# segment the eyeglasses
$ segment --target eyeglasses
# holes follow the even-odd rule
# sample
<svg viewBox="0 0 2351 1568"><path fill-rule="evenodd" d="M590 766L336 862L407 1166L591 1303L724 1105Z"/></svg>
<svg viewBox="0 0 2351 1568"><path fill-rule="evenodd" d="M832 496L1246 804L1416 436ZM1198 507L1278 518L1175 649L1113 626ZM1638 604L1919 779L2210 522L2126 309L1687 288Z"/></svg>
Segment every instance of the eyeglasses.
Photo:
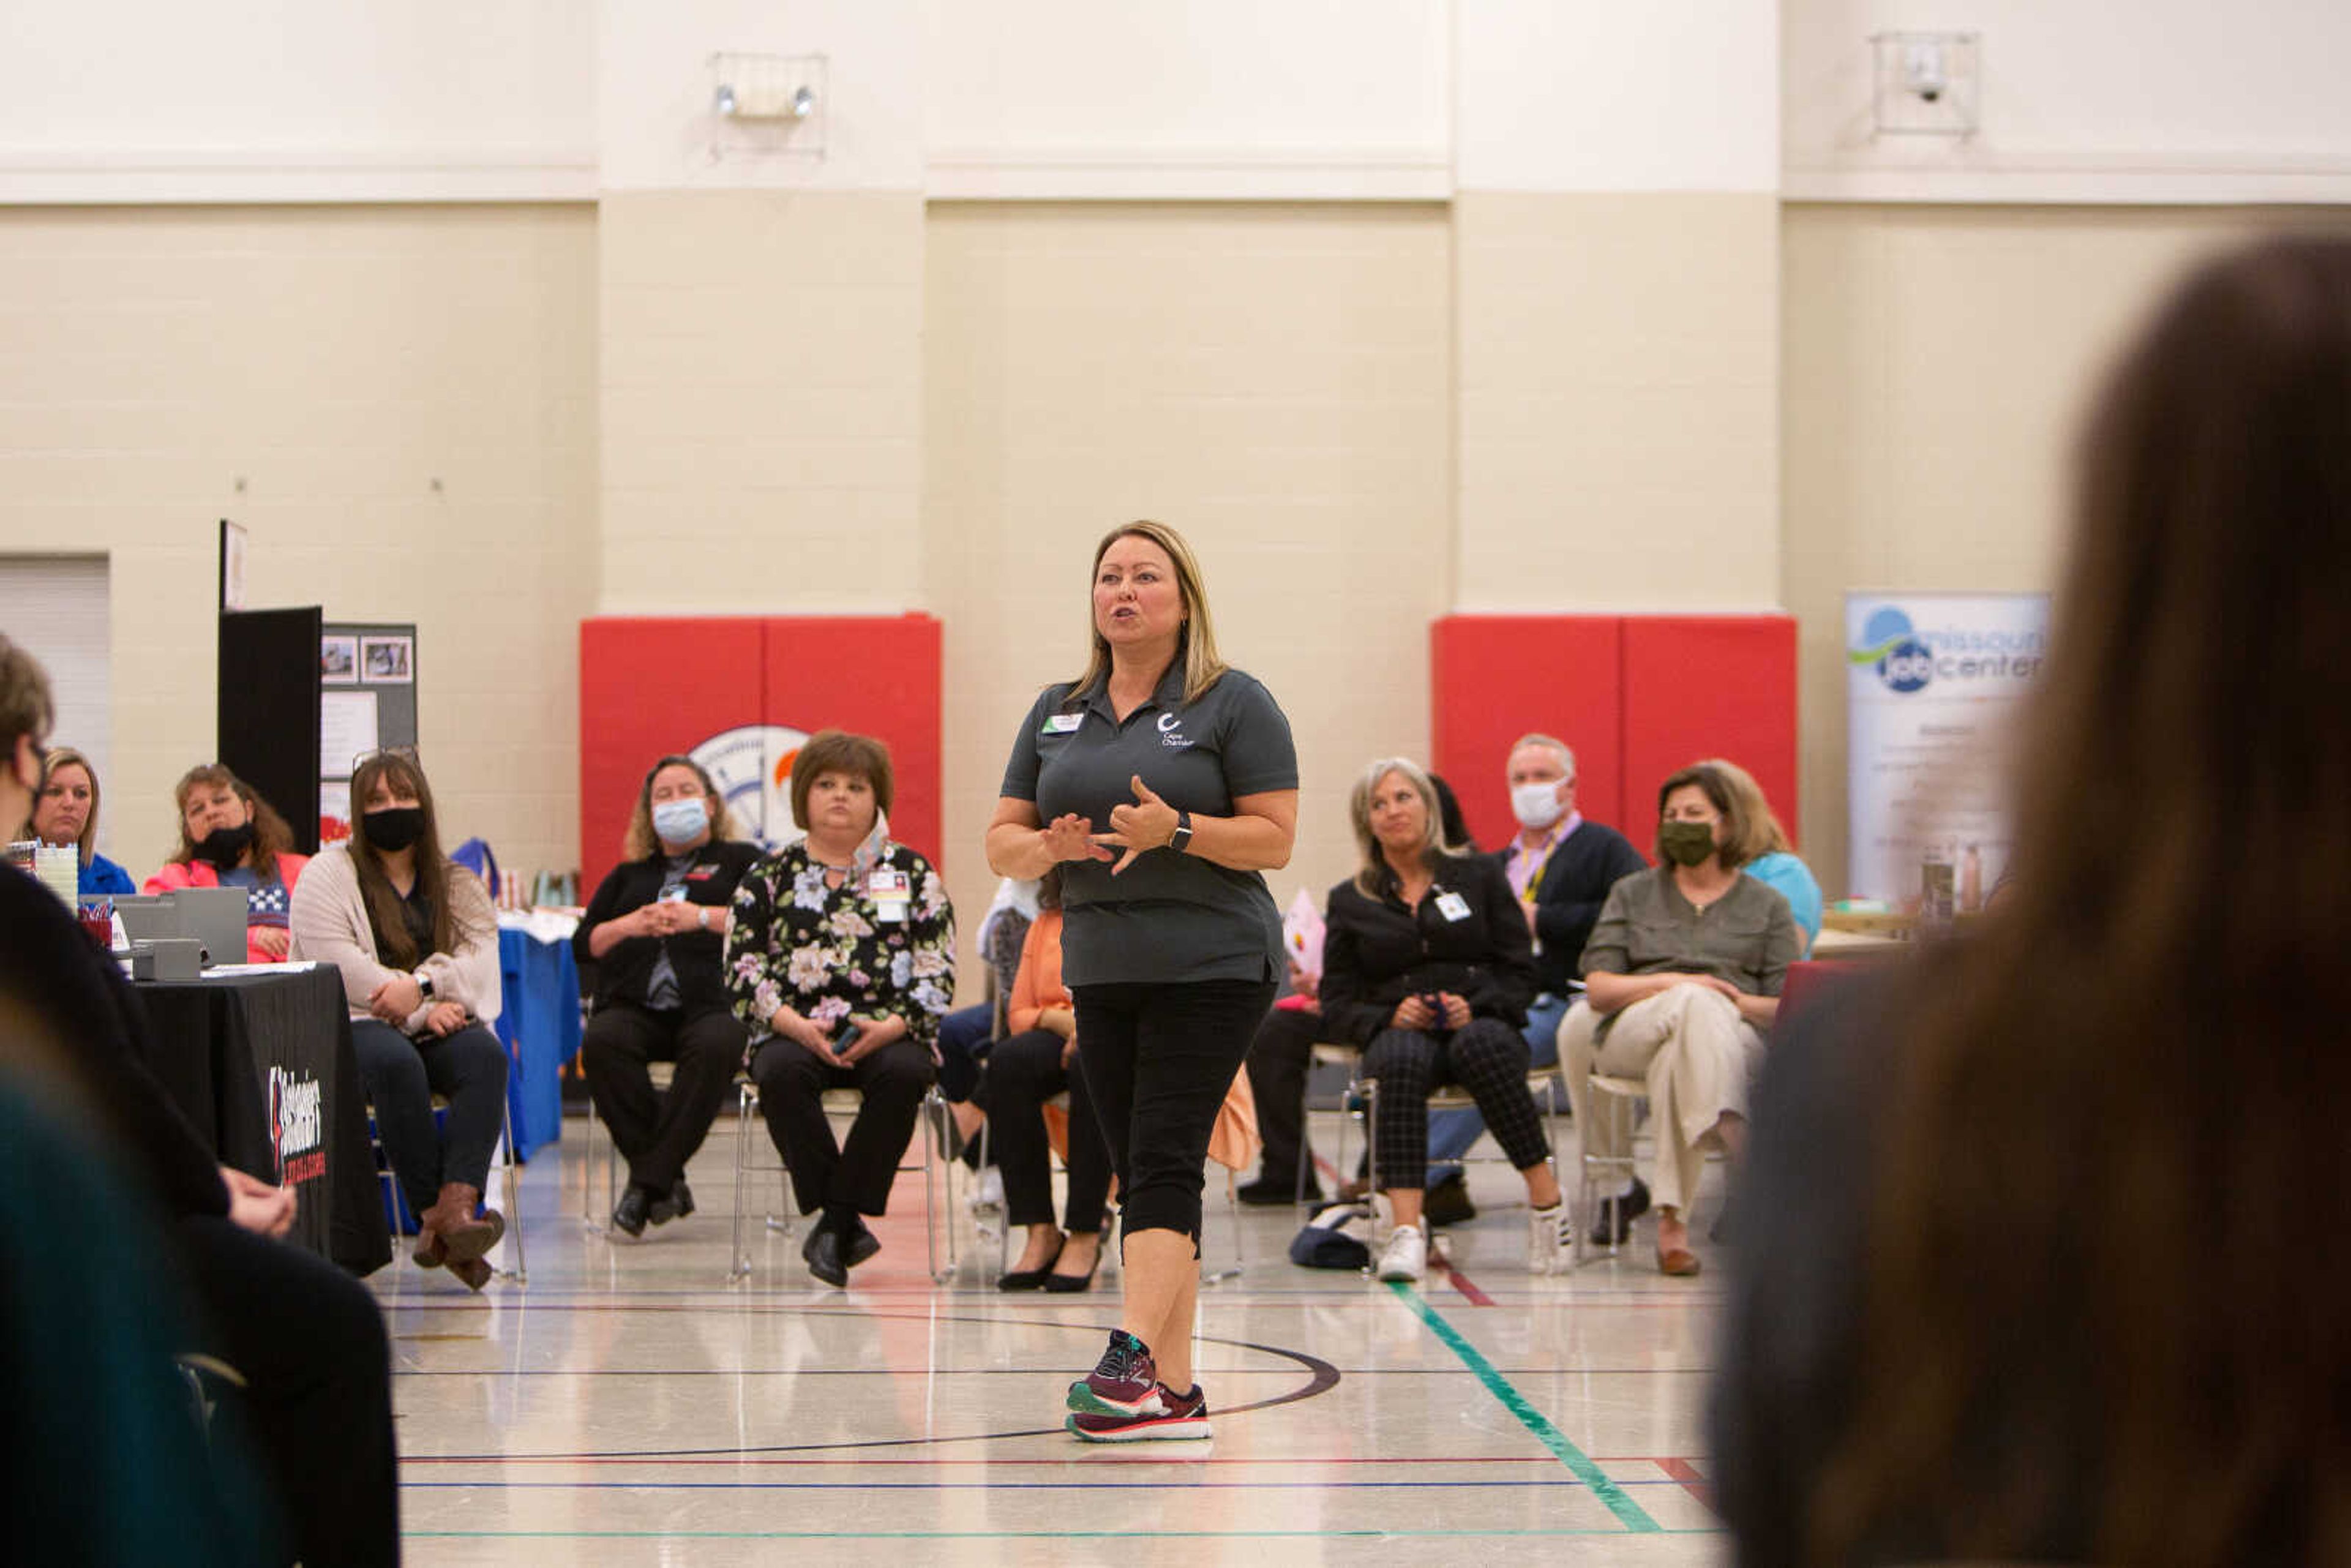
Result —
<svg viewBox="0 0 2351 1568"><path fill-rule="evenodd" d="M402 745L363 751L352 757L350 770L354 775L364 763L375 758L392 758L402 759L421 768L421 758L418 748L412 745Z"/></svg>

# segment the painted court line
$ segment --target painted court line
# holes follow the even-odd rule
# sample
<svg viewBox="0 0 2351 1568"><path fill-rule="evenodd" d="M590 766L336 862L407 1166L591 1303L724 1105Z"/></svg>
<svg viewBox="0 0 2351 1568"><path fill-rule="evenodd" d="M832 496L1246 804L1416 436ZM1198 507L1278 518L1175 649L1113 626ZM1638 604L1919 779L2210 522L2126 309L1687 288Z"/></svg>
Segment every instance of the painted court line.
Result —
<svg viewBox="0 0 2351 1568"><path fill-rule="evenodd" d="M1658 1532L1663 1528L1582 1452L1550 1420L1525 1400L1489 1361L1407 1283L1390 1281L1389 1289L1479 1378L1488 1390L1604 1503L1630 1531Z"/></svg>
<svg viewBox="0 0 2351 1568"><path fill-rule="evenodd" d="M513 1540L761 1540L793 1541L1104 1540L1133 1541L1134 1532L1123 1527L1099 1530L925 1531L402 1531L402 1539ZM1425 1539L1574 1537L1622 1534L1613 1528L1416 1530L1343 1529L1303 1531L1187 1531L1154 1529L1148 1532L1153 1540L1362 1539ZM1669 1530L1652 1525L1651 1531L1663 1534L1716 1534L1714 1530Z"/></svg>

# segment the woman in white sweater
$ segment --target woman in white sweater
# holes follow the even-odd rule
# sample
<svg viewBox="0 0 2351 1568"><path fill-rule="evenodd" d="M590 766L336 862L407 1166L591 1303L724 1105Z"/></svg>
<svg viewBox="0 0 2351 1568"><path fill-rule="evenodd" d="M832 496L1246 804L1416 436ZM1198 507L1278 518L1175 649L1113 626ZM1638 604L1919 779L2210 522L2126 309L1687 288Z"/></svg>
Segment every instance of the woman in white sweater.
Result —
<svg viewBox="0 0 2351 1568"><path fill-rule="evenodd" d="M502 1119L508 1061L505 1049L486 1025L500 1010L500 977L494 907L479 879L447 859L441 848L429 787L413 753L377 752L361 762L352 776L353 832L348 842L329 845L308 865L291 902L291 957L331 963L340 971L352 1013L351 1034L386 1154L422 1228L413 1257L422 1267L446 1266L470 1288L479 1291L492 1273L483 1256L503 1235L504 1217L478 1207ZM436 1129L430 1099L437 1092L449 1102L445 1125Z"/></svg>

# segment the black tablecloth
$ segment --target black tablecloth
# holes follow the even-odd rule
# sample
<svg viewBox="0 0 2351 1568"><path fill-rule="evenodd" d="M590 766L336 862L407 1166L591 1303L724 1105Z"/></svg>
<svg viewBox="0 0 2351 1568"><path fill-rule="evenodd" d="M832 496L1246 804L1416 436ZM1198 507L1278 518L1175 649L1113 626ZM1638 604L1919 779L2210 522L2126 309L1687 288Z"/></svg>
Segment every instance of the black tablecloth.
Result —
<svg viewBox="0 0 2351 1568"><path fill-rule="evenodd" d="M332 967L134 986L150 1020L151 1069L222 1162L267 1181L294 1185L299 1203L290 1239L361 1275L388 1262L392 1254L366 1120L366 1092L353 1050L341 978Z"/></svg>

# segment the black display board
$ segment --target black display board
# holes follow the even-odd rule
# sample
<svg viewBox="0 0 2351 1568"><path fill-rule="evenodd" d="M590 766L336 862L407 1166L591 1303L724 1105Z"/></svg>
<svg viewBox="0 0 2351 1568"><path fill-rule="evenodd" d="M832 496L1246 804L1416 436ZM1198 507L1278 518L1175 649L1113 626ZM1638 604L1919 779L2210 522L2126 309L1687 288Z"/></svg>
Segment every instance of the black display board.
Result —
<svg viewBox="0 0 2351 1568"><path fill-rule="evenodd" d="M321 607L223 612L220 621L218 646L217 758L268 801L293 829L296 850L313 854L319 847L321 725Z"/></svg>

